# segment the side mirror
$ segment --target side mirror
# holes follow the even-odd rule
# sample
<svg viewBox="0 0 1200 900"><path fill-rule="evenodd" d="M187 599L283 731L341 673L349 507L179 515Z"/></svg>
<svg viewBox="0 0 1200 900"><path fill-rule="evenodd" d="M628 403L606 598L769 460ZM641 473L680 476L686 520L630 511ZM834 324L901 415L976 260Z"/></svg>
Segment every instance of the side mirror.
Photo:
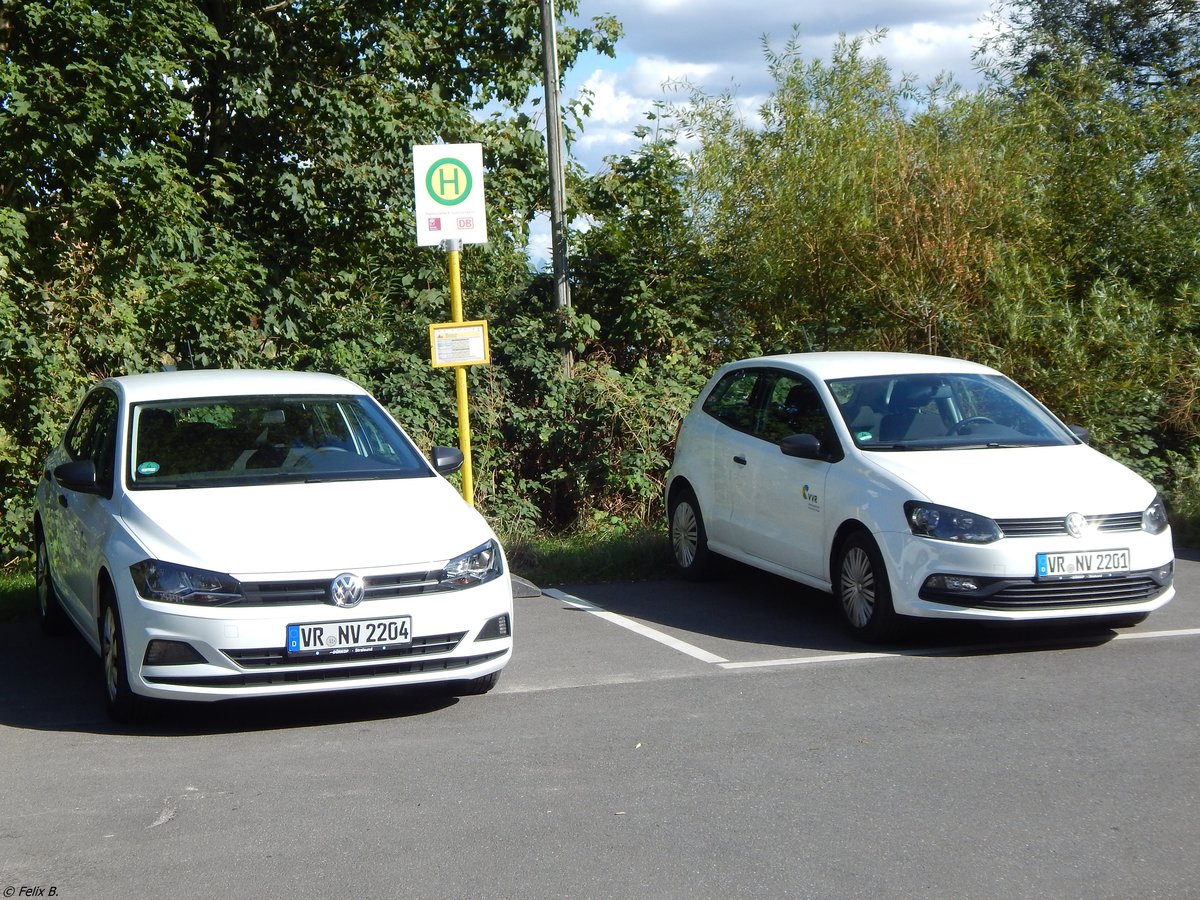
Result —
<svg viewBox="0 0 1200 900"><path fill-rule="evenodd" d="M812 434L804 433L786 436L780 443L781 452L787 456L808 459L820 459L824 458L818 438Z"/></svg>
<svg viewBox="0 0 1200 900"><path fill-rule="evenodd" d="M430 459L433 466L438 473L444 476L452 474L460 469L464 462L464 455L459 449L450 447L434 446L430 453Z"/></svg>
<svg viewBox="0 0 1200 900"><path fill-rule="evenodd" d="M58 484L70 490L82 493L97 494L102 493L97 483L97 474L94 461L90 459L84 459L61 464L53 470L54 478Z"/></svg>
<svg viewBox="0 0 1200 900"><path fill-rule="evenodd" d="M1068 428L1070 432L1084 444L1090 444L1090 431L1085 427L1077 425L1069 425Z"/></svg>

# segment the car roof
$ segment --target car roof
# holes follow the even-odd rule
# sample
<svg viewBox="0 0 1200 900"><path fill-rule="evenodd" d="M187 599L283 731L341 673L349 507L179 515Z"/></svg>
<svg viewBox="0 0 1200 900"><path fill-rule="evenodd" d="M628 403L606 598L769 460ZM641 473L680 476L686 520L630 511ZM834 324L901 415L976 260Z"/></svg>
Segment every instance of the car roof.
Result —
<svg viewBox="0 0 1200 900"><path fill-rule="evenodd" d="M946 357L919 354L867 351L832 351L773 355L741 360L727 365L724 370L757 366L773 366L794 369L822 381L834 379L884 375L960 373L975 373L998 374L994 369L974 362Z"/></svg>
<svg viewBox="0 0 1200 900"><path fill-rule="evenodd" d="M160 400L253 395L332 395L367 394L365 390L353 382L339 376L324 373L241 369L167 371L107 378L102 382L111 386L130 403Z"/></svg>

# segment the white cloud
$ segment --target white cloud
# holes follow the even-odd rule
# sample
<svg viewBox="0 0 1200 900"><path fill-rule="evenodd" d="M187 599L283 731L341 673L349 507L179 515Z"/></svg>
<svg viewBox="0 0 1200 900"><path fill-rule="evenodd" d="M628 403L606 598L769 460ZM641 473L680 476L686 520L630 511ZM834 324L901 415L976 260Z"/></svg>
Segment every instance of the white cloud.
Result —
<svg viewBox="0 0 1200 900"><path fill-rule="evenodd" d="M631 84L638 92L648 96L657 96L662 94L664 85L670 82L708 83L716 77L720 77L724 67L715 63L704 63L670 59L658 55L638 57L625 73Z"/></svg>
<svg viewBox="0 0 1200 900"><path fill-rule="evenodd" d="M949 73L961 84L971 86L979 82L972 55L986 31L985 26L979 22L947 26L934 22L919 22L891 29L878 48L879 54L887 59L895 72L914 74L924 83L943 73Z"/></svg>
<svg viewBox="0 0 1200 900"><path fill-rule="evenodd" d="M583 83L582 88L591 94L591 106L590 121L608 124L627 122L636 117L645 107L647 101L645 96L637 96L622 89L618 84L618 80L625 81L618 73L611 71L597 70Z"/></svg>
<svg viewBox="0 0 1200 900"><path fill-rule="evenodd" d="M615 61L586 55L567 76L565 95L577 95L583 85L592 92L592 112L571 152L589 171L599 169L605 156L628 152L637 146L633 133L657 102L676 104L688 100L686 92L664 89L664 85L686 83L712 95L731 90L742 112L753 119L772 86L763 47L764 39L777 51L791 38L797 25L801 51L826 59L839 32L854 37L886 27L887 36L867 52L886 58L896 76L912 74L921 85L946 72L968 88L979 82L971 56L987 29L984 20L992 0L858 0L834 5L825 0L791 0L787 3L746 4L743 0L580 0L579 22L612 13L625 28Z"/></svg>

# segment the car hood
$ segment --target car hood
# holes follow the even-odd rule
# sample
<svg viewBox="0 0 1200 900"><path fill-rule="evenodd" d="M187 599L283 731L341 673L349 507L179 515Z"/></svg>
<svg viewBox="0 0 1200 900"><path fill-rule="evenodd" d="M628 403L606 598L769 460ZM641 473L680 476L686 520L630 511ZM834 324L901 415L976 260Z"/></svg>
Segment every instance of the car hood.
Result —
<svg viewBox="0 0 1200 900"><path fill-rule="evenodd" d="M916 497L995 518L1062 516L1074 511L1089 515L1142 511L1153 500L1156 491L1149 483L1123 465L1084 445L1046 447L969 449L933 451L893 451L864 453L870 464L905 482Z"/></svg>
<svg viewBox="0 0 1200 900"><path fill-rule="evenodd" d="M359 571L377 567L403 567L443 562L488 540L493 534L479 514L441 477L133 492L127 496L123 511L125 524L150 557L241 576L330 571Z"/></svg>

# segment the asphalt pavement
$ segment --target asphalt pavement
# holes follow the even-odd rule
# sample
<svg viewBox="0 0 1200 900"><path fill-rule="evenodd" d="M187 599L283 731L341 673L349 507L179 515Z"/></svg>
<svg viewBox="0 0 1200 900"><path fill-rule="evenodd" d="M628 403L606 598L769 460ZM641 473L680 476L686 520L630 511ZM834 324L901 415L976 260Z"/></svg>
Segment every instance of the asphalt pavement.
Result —
<svg viewBox="0 0 1200 900"><path fill-rule="evenodd" d="M370 691L262 702L173 706L142 729L115 728L103 715L97 662L79 638L44 639L31 621L0 626L0 895L100 898L179 897L656 897L1189 898L1198 896L1200 829L1200 562L1193 556L1179 560L1177 599L1136 628L993 629L936 625L884 649L860 644L844 635L829 597L738 568L710 585L675 581L522 587L515 616L516 656L492 694L459 700L434 691Z"/></svg>

